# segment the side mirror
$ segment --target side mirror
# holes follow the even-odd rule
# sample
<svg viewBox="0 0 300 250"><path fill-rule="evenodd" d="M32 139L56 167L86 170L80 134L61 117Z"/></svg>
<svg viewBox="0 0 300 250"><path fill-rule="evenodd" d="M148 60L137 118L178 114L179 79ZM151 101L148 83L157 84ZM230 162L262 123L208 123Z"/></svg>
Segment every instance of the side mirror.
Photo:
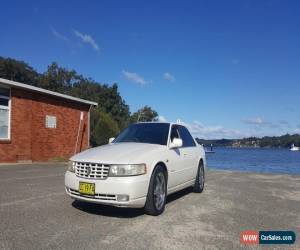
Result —
<svg viewBox="0 0 300 250"><path fill-rule="evenodd" d="M174 138L172 142L171 142L169 147L170 149L182 147L183 143L182 139L176 138Z"/></svg>
<svg viewBox="0 0 300 250"><path fill-rule="evenodd" d="M111 138L109 138L109 144L111 144L115 138L113 137Z"/></svg>

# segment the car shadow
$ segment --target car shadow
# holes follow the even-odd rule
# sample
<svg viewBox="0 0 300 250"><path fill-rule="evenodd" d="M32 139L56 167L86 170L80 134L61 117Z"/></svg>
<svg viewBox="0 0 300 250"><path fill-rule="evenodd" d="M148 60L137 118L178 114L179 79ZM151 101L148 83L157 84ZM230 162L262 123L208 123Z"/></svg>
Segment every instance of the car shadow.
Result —
<svg viewBox="0 0 300 250"><path fill-rule="evenodd" d="M91 214L104 216L108 217L127 218L133 218L144 214L143 209L135 208L128 208L116 207L105 205L86 202L84 202L75 200L71 203L73 207L80 210Z"/></svg>
<svg viewBox="0 0 300 250"><path fill-rule="evenodd" d="M72 202L72 206L77 209L85 212L91 214L104 216L108 217L125 218L132 218L140 216L145 214L143 208L128 208L116 207L105 205L86 202L84 202L75 200ZM192 188L190 187L188 188L187 188L172 194L167 197L167 204L174 202L191 193L192 192Z"/></svg>
<svg viewBox="0 0 300 250"><path fill-rule="evenodd" d="M174 193L170 195L168 195L167 200L167 204L170 203L171 203L182 198L183 197L193 192L193 188L191 187L189 187Z"/></svg>

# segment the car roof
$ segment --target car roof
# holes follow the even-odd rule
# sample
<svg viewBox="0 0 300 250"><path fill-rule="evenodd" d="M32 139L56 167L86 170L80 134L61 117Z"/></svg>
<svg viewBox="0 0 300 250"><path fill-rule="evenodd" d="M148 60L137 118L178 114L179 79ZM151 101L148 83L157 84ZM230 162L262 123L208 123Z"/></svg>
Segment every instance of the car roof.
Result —
<svg viewBox="0 0 300 250"><path fill-rule="evenodd" d="M152 121L146 122L140 121L142 122L137 122L134 124L165 124L174 125L178 125L182 126L186 128L186 127L185 125L181 123L170 122L156 121Z"/></svg>
<svg viewBox="0 0 300 250"><path fill-rule="evenodd" d="M156 124L154 123L159 124L166 124L171 125L169 126L176 125L181 126L187 129L191 135L194 140L195 140L194 136L193 136L188 128L183 124L179 122L176 123L172 122L165 122L155 121L152 121L148 122L137 122L133 124Z"/></svg>

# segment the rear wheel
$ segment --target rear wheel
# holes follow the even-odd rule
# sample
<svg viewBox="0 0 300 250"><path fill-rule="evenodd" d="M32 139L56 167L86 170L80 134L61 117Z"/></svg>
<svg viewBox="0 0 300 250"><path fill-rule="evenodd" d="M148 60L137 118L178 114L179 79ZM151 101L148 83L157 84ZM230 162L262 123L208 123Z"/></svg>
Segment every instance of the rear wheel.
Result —
<svg viewBox="0 0 300 250"><path fill-rule="evenodd" d="M167 180L165 170L162 166L157 166L153 172L152 176L151 177L148 191L146 203L144 208L146 213L150 215L154 215L155 216L160 214L164 211L166 202L167 190Z"/></svg>
<svg viewBox="0 0 300 250"><path fill-rule="evenodd" d="M194 186L194 192L199 193L201 193L202 192L204 188L205 178L204 165L202 160L199 162L197 174Z"/></svg>

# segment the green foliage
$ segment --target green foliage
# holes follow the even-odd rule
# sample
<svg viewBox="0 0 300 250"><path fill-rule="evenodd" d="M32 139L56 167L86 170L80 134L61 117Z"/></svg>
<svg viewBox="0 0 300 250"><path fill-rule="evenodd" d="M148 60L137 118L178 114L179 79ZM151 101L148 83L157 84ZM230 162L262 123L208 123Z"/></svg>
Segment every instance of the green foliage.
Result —
<svg viewBox="0 0 300 250"><path fill-rule="evenodd" d="M142 122L153 121L158 115L158 113L154 110L150 109L152 108L148 106L144 106L144 107L138 110L137 112L133 113L131 117L130 116L130 120L132 123L137 122Z"/></svg>
<svg viewBox="0 0 300 250"><path fill-rule="evenodd" d="M81 80L82 77L77 74L76 71L72 70L70 71L64 68L58 66L57 63L51 63L53 64L49 65L47 71L41 75L41 76L38 83L39 87L53 91L65 94L69 94L73 86L73 84Z"/></svg>
<svg viewBox="0 0 300 250"><path fill-rule="evenodd" d="M292 143L293 144L300 146L300 135L298 134L290 135L288 134L277 137L265 137L261 138L260 142L260 146L262 147L266 147L270 146L275 147L290 147Z"/></svg>
<svg viewBox="0 0 300 250"><path fill-rule="evenodd" d="M0 57L0 77L32 85L46 89L80 98L97 102L99 106L91 112L91 144L94 146L107 143L109 137L113 137L132 122L136 122L139 116L140 117L139 121L150 121L157 116L157 112L146 106L131 116L130 114L129 107L121 96L118 90L118 85L115 83L111 86L94 81L79 74L74 70L69 70L60 66L54 62L48 66L47 71L41 74L36 71L26 63L22 61L18 61L13 59Z"/></svg>
<svg viewBox="0 0 300 250"><path fill-rule="evenodd" d="M0 77L3 78L10 80L17 81L28 84L35 85L36 85L39 79L39 74L30 66L26 63L22 61L18 61L14 59L0 57Z"/></svg>
<svg viewBox="0 0 300 250"><path fill-rule="evenodd" d="M91 145L94 146L106 144L108 143L109 138L114 137L119 133L119 128L117 123L109 114L104 112L99 109L101 108L96 108L92 110L91 119Z"/></svg>

